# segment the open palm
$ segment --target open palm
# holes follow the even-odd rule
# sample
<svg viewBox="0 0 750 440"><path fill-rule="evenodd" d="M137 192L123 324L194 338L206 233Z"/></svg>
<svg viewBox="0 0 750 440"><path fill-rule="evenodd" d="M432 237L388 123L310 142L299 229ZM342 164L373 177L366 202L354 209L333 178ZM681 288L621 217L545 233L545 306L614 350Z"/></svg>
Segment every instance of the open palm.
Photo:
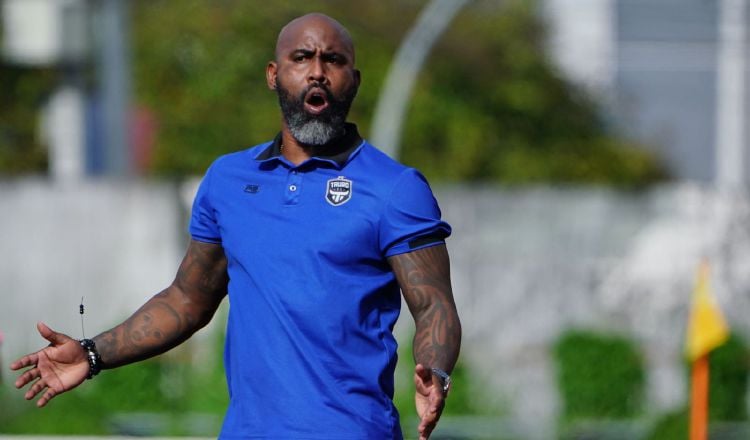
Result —
<svg viewBox="0 0 750 440"><path fill-rule="evenodd" d="M41 396L37 402L37 407L43 407L55 396L74 388L81 384L87 377L89 370L89 366L85 350L80 346L79 342L61 333L55 332L42 323L38 323L37 328L40 334L50 342L49 346L39 351L27 355L17 360L11 364L11 370L19 370L31 366L16 379L15 386L21 388L33 381L32 385L23 396L29 401L41 393Z"/></svg>

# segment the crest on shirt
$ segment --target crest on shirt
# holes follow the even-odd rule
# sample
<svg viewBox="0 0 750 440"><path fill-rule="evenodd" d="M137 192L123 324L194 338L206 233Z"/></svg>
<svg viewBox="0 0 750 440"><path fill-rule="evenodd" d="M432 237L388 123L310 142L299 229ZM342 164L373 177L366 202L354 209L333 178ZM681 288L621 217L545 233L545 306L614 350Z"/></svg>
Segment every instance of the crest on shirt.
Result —
<svg viewBox="0 0 750 440"><path fill-rule="evenodd" d="M327 181L327 188L325 197L329 204L334 206L338 206L343 204L350 200L352 193L352 181L347 179L342 176L338 177Z"/></svg>

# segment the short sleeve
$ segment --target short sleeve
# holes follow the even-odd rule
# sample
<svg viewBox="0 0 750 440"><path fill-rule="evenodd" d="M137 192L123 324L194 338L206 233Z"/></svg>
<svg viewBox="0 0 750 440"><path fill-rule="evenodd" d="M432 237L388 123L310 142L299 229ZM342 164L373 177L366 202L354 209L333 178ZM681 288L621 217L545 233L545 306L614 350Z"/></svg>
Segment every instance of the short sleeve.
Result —
<svg viewBox="0 0 750 440"><path fill-rule="evenodd" d="M213 165L206 173L201 182L193 202L190 222L189 227L189 231L193 239L197 241L212 243L221 243L221 237L216 217L216 213L211 203L211 194L210 190Z"/></svg>
<svg viewBox="0 0 750 440"><path fill-rule="evenodd" d="M450 235L451 231L450 225L441 219L441 213L436 200L425 178L416 169L410 168L404 171L394 185L380 224L380 248L387 257L412 251L422 248L444 243L444 239Z"/></svg>

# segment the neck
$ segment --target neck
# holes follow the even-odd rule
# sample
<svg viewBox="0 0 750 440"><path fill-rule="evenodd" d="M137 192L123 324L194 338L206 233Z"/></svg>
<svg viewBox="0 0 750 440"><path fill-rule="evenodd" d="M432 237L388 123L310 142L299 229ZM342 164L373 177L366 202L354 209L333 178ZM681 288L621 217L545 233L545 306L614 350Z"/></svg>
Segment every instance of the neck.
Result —
<svg viewBox="0 0 750 440"><path fill-rule="evenodd" d="M284 157L295 165L298 165L312 157L313 153L312 148L304 146L297 141L286 128L282 131L281 144L281 153Z"/></svg>

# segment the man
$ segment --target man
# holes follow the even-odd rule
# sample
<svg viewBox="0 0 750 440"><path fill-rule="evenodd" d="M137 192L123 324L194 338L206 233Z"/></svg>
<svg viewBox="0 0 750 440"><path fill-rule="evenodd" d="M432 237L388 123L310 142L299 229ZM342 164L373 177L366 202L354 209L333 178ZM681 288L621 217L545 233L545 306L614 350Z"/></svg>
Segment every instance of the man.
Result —
<svg viewBox="0 0 750 440"><path fill-rule="evenodd" d="M378 439L401 438L397 412L392 402L397 345L391 331L400 311L400 288L416 323L414 342L416 405L421 419L418 429L420 438L427 439L440 417L459 350L461 331L450 285L448 254L443 240L450 232L424 179L417 171L397 163L360 138L355 125L344 122L360 83L352 40L341 24L322 14L310 14L291 21L279 34L274 59L266 67L267 85L278 93L283 127L274 141L219 158L208 170L196 195L190 225L192 239L173 283L148 301L126 321L92 340L76 341L39 323L38 330L51 346L13 362L12 370L29 367L15 382L19 388L34 381L25 396L28 400L42 394L36 405L42 407L58 394L72 389L104 368L114 368L159 354L179 344L210 321L225 294L230 298L225 361L230 400L220 438L327 439Z"/></svg>

